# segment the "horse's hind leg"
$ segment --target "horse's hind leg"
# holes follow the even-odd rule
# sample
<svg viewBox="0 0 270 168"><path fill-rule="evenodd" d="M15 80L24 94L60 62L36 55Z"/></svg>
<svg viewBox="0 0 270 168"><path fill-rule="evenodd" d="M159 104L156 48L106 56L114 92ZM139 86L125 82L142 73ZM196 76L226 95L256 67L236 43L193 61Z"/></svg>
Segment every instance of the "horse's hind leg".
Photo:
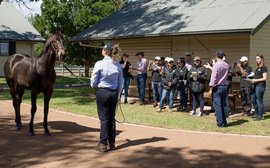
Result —
<svg viewBox="0 0 270 168"><path fill-rule="evenodd" d="M43 123L44 131L44 135L49 136L51 135L48 128L47 123L49 108L49 102L52 95L53 89L51 89L46 92L44 92L44 119Z"/></svg>
<svg viewBox="0 0 270 168"><path fill-rule="evenodd" d="M11 87L10 90L13 100L13 106L15 110L15 116L16 130L20 130L22 126L21 119L20 110L20 106L22 101L22 97L24 93L24 89L13 87Z"/></svg>
<svg viewBox="0 0 270 168"><path fill-rule="evenodd" d="M29 130L28 134L31 136L35 136L33 124L34 122L34 118L37 108L36 104L37 94L36 92L32 91L31 94L31 106L32 104L31 109L31 119L29 125Z"/></svg>

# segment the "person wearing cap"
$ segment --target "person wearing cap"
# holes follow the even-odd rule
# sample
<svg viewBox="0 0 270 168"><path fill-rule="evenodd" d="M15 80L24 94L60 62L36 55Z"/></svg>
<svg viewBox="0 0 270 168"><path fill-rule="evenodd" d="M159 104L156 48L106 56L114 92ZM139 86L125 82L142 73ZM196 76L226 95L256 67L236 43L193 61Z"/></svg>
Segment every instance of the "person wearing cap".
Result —
<svg viewBox="0 0 270 168"><path fill-rule="evenodd" d="M120 95L122 88L122 82L123 74L121 65L115 60L116 56L119 51L118 45L107 44L102 48L102 53L103 59L95 63L91 77L91 87L96 90L96 101L98 114L100 122L100 139L96 149L101 152L106 152L106 151L115 149L116 126L115 121L115 114L117 102L119 101Z"/></svg>
<svg viewBox="0 0 270 168"><path fill-rule="evenodd" d="M231 86L232 78L234 74L234 70L233 68L226 59L226 57L225 53L221 50L217 50L216 54L212 59L212 63L210 65L208 62L203 66L206 68L210 70L211 72L214 65L217 61L216 55L222 55L223 55L223 56L222 60L227 63L229 69L228 71L227 82L228 80L227 90L228 94L227 95L226 102L227 106L225 111L226 111L227 114L226 115L228 118L230 109L229 102L229 90ZM214 111L213 106L213 104L211 104L211 110L209 111Z"/></svg>
<svg viewBox="0 0 270 168"><path fill-rule="evenodd" d="M259 54L257 54L256 57L256 63L257 67L255 71L255 74L254 79L250 79L250 80L253 85L254 93L253 91L252 97L252 101L255 111L253 115L254 120L262 120L265 118L263 117L264 111L264 101L263 99L266 87L267 75L267 68L264 63L264 56Z"/></svg>
<svg viewBox="0 0 270 168"><path fill-rule="evenodd" d="M205 88L205 82L207 78L207 73L205 68L201 64L201 60L199 56L196 56L194 59L194 64L188 73L188 77L190 86L190 90L192 95L193 102L192 100L192 110L190 113L190 115L194 115L201 116L203 115L204 104L204 100L203 96ZM199 100L200 108L200 110L197 114L196 112L197 104L197 100Z"/></svg>
<svg viewBox="0 0 270 168"><path fill-rule="evenodd" d="M227 119L226 121L227 115L227 101L226 101L228 93L227 94L228 79L227 81L229 67L227 63L223 60L224 55L225 55L223 51L219 50L217 50L215 58L216 62L212 68L212 71L209 85L210 89L209 90L209 94L212 95L213 100L212 100L216 115L217 126L220 127L226 127L227 125Z"/></svg>
<svg viewBox="0 0 270 168"><path fill-rule="evenodd" d="M163 108L165 99L166 99L167 95L168 93L169 95L169 101L168 103L169 107L168 111L171 112L172 112L173 104L174 94L176 87L178 79L178 71L176 65L174 65L174 60L173 58L169 58L168 61L168 66L166 66L163 68L161 81L162 87L163 87L160 101L159 108L157 111L157 112L161 112Z"/></svg>
<svg viewBox="0 0 270 168"><path fill-rule="evenodd" d="M186 66L185 65L185 60L184 58L180 58L179 60L178 58L177 64L179 75L177 86L177 88L180 100L179 101L179 108L178 106L177 111L185 112L187 109L188 90L187 82L188 76L188 70Z"/></svg>
<svg viewBox="0 0 270 168"><path fill-rule="evenodd" d="M185 54L185 65L187 68L189 72L190 70L194 64L194 62L192 58L193 54L193 52L191 51L187 51ZM191 102L192 96L190 88L188 88L188 92L187 90L189 97L188 95L189 99L189 102Z"/></svg>
<svg viewBox="0 0 270 168"><path fill-rule="evenodd" d="M161 75L160 73L162 68L160 64L160 62L161 58L158 56L156 56L154 62L149 63L148 71L152 71L152 80L151 84L153 93L153 107L156 107L158 102L159 102L161 89Z"/></svg>
<svg viewBox="0 0 270 168"><path fill-rule="evenodd" d="M130 80L132 77L131 73L130 72L130 68L131 64L128 60L129 56L127 53L124 53L121 58L120 62L119 63L121 64L123 72L123 87L121 92L121 96L123 91L124 91L124 103L127 103L128 91L129 86L130 82Z"/></svg>
<svg viewBox="0 0 270 168"><path fill-rule="evenodd" d="M148 62L146 58L144 56L144 52L142 51L140 51L136 53L136 55L138 58L137 65L134 69L137 73L137 85L139 96L140 101L140 105L144 105L145 103L145 91L147 76L147 72Z"/></svg>
<svg viewBox="0 0 270 168"><path fill-rule="evenodd" d="M189 72L191 68L192 67L194 62L193 62L192 58L193 52L189 51L185 53L185 57L186 55L185 60L186 64L185 65L187 68Z"/></svg>
<svg viewBox="0 0 270 168"><path fill-rule="evenodd" d="M240 94L242 105L242 114L243 116L247 116L250 115L251 109L252 108L251 97L252 86L251 82L247 80L248 75L252 72L252 70L251 66L248 65L248 59L246 56L242 56L239 62L235 65L234 70L236 76L240 76Z"/></svg>

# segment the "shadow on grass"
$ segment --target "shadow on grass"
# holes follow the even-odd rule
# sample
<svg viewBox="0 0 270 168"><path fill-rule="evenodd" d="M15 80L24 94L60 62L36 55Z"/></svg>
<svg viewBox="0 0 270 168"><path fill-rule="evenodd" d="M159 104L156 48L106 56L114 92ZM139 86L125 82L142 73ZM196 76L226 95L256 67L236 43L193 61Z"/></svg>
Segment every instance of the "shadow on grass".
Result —
<svg viewBox="0 0 270 168"><path fill-rule="evenodd" d="M231 122L230 121L227 125L228 127L233 126L241 125L247 122L248 122L248 120L242 119L238 119L238 120Z"/></svg>
<svg viewBox="0 0 270 168"><path fill-rule="evenodd" d="M270 118L270 114L269 113L266 115L264 115L264 120L268 120Z"/></svg>

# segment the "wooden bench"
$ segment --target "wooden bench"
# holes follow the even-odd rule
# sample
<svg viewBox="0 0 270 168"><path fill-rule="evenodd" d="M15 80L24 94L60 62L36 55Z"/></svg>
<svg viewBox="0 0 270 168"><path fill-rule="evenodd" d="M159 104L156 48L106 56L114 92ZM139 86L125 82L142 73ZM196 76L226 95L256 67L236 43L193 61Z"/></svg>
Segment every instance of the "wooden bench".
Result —
<svg viewBox="0 0 270 168"><path fill-rule="evenodd" d="M231 86L229 90L228 96L229 100L229 104L231 101L233 105L232 108L234 112L236 109L237 102L239 97L240 83L238 82L233 82L235 81L231 82ZM208 82L207 80L206 87L206 92L204 92L204 97L205 101L207 104L211 104L212 102L212 96L208 94L209 88Z"/></svg>

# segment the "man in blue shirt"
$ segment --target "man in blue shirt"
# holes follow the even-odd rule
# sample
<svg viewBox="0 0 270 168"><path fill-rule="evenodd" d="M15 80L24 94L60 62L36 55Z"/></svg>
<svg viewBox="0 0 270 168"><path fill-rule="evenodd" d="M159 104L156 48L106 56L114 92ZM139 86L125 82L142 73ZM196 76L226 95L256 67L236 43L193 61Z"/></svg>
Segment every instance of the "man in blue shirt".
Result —
<svg viewBox="0 0 270 168"><path fill-rule="evenodd" d="M122 78L123 74L121 65L115 60L116 54L118 53L119 49L117 45L113 46L110 44L108 44L103 47L102 52L104 59L97 62L94 67L91 79L91 87L96 89L96 97L97 109L100 122L100 140L96 148L99 152L104 152L115 149L116 126L115 123L115 112L117 103L119 99L122 88Z"/></svg>

